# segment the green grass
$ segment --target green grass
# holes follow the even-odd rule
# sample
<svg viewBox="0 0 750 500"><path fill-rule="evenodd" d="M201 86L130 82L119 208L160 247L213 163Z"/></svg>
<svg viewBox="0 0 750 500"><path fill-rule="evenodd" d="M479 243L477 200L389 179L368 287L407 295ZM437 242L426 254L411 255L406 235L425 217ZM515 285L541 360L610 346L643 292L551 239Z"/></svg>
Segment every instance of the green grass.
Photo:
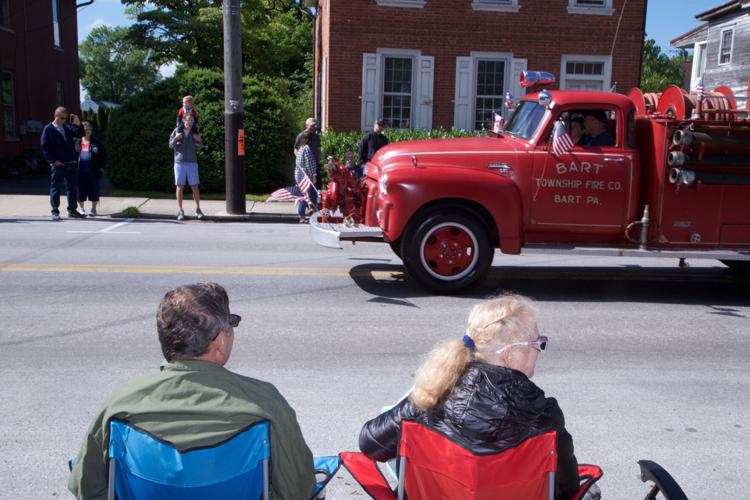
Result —
<svg viewBox="0 0 750 500"><path fill-rule="evenodd" d="M173 199L175 195L174 191L165 192L157 191L147 191L129 190L117 188L112 188L111 196L116 197L130 197L139 198L162 199ZM201 200L225 200L226 198L224 193L205 193L201 192ZM268 198L269 194L246 194L246 200L249 201L263 202ZM190 196L189 190L188 188L186 196Z"/></svg>

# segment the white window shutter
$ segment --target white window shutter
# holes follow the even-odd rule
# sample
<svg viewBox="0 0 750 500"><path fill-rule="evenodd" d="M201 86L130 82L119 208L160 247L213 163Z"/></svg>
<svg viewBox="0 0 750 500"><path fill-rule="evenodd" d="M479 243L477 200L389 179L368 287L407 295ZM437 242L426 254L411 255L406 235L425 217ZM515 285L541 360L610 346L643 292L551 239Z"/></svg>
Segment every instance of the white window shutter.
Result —
<svg viewBox="0 0 750 500"><path fill-rule="evenodd" d="M361 130L369 130L378 115L380 88L379 90L380 74L380 57L374 53L363 53L362 78L361 111Z"/></svg>
<svg viewBox="0 0 750 500"><path fill-rule="evenodd" d="M512 80L509 89L517 103L526 92L525 88L520 86L520 79L523 71L527 70L527 59L517 58L512 58ZM507 108L503 107L504 113L508 114ZM506 120L509 116L505 116Z"/></svg>
<svg viewBox="0 0 750 500"><path fill-rule="evenodd" d="M434 56L418 56L416 60L418 70L417 71L416 99L415 114L413 122L414 128L432 130L433 98L434 68Z"/></svg>
<svg viewBox="0 0 750 500"><path fill-rule="evenodd" d="M456 57L456 75L454 105L454 129L472 130L472 98L474 95L474 86L473 82L474 76L472 57Z"/></svg>

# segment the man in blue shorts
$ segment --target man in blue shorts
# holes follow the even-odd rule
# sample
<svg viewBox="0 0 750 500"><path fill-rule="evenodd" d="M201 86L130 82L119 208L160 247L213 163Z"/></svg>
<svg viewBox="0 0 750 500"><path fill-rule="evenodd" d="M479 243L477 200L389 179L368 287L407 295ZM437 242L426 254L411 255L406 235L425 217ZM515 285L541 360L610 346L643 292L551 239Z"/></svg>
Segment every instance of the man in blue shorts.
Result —
<svg viewBox="0 0 750 500"><path fill-rule="evenodd" d="M203 146L202 141L199 135L194 133L182 134L181 140L177 141L178 131L176 128L169 137L169 147L174 150L174 168L176 192L176 197L179 209L177 217L177 221L182 221L185 217L183 207L183 193L185 184L188 184L191 188L196 207L195 215L198 220L203 219L204 215L200 208L199 179L197 157L197 150Z"/></svg>

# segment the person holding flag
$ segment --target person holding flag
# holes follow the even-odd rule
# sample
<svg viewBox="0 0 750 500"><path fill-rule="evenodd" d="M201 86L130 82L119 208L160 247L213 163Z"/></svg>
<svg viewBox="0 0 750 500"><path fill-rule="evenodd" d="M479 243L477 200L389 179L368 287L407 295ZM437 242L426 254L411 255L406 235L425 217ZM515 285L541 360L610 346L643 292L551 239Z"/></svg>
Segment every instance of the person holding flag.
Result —
<svg viewBox="0 0 750 500"><path fill-rule="evenodd" d="M306 212L309 205L315 210L318 198L318 192L315 187L316 177L316 164L314 156L309 144L311 138L306 134L302 134L297 140L298 149L296 154L295 175L295 185L290 186L276 190L269 197L266 201L294 201L297 206L299 218L299 223L307 223Z"/></svg>

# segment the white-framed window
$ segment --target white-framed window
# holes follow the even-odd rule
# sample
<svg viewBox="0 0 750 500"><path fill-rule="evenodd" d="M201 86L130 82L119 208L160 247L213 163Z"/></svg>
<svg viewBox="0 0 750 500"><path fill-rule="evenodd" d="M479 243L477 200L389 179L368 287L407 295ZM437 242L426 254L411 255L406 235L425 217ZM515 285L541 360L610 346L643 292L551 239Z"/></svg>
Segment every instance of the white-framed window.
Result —
<svg viewBox="0 0 750 500"><path fill-rule="evenodd" d="M568 9L567 8L569 14L603 15L611 15L614 13L614 9L612 5L612 0L569 0Z"/></svg>
<svg viewBox="0 0 750 500"><path fill-rule="evenodd" d="M11 28L10 9L9 0L0 0L0 28L4 28L9 29Z"/></svg>
<svg viewBox="0 0 750 500"><path fill-rule="evenodd" d="M488 125L493 123L495 111L502 113L504 97L507 90L509 58L492 58L480 56L475 59L474 70L474 115L473 126L474 130L491 129Z"/></svg>
<svg viewBox="0 0 750 500"><path fill-rule="evenodd" d="M518 12L520 8L517 0L473 0L471 5L473 10L478 11L512 12Z"/></svg>
<svg viewBox="0 0 750 500"><path fill-rule="evenodd" d="M609 90L611 85L611 56L571 55L563 55L561 59L560 84L560 89L579 90Z"/></svg>
<svg viewBox="0 0 750 500"><path fill-rule="evenodd" d="M454 102L454 128L464 130L479 130L493 127L494 113L502 114L507 120L509 113L504 105L506 93L510 92L517 101L525 93L518 83L522 71L526 70L526 59L514 58L512 53L489 52L471 52L469 56L460 56L456 58L456 72Z"/></svg>
<svg viewBox="0 0 750 500"><path fill-rule="evenodd" d="M52 4L52 21L53 35L54 47L61 47L60 24L59 0L51 0Z"/></svg>
<svg viewBox="0 0 750 500"><path fill-rule="evenodd" d="M376 0L378 6L385 7L395 7L418 8L423 8L426 2L425 0Z"/></svg>
<svg viewBox="0 0 750 500"><path fill-rule="evenodd" d="M388 127L406 129L412 127L412 105L414 74L414 57L399 55L383 55L382 112L380 116L384 119Z"/></svg>
<svg viewBox="0 0 750 500"><path fill-rule="evenodd" d="M728 28L721 31L719 54L719 59L718 64L727 64L731 63L732 57L732 53L734 33L734 28Z"/></svg>
<svg viewBox="0 0 750 500"><path fill-rule="evenodd" d="M363 53L362 108L361 121L362 129L369 129L375 119L382 118L390 128L411 128L432 129L432 118L434 67L434 56L423 56L419 50L378 48L376 53Z"/></svg>

